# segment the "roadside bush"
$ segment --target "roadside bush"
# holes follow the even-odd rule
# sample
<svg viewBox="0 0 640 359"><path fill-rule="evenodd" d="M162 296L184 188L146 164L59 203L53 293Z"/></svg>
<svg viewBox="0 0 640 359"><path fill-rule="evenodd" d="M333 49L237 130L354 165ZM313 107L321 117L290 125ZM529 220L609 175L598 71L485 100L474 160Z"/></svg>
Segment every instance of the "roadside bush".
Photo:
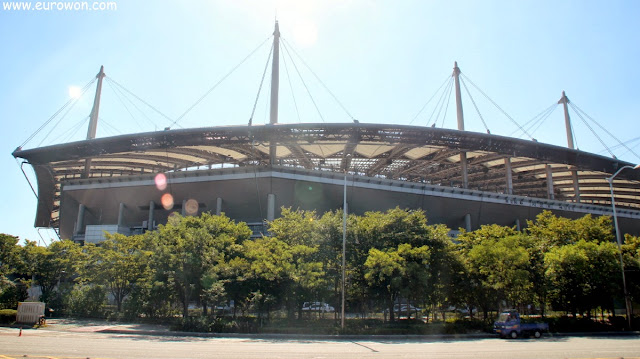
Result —
<svg viewBox="0 0 640 359"><path fill-rule="evenodd" d="M588 332L611 331L622 329L626 324L625 319L620 317L622 320L622 326L618 327L612 324L617 322L616 319L611 319L607 322L602 322L587 318L579 318L564 316L559 317L550 317L545 319L549 323L550 331L553 332Z"/></svg>
<svg viewBox="0 0 640 359"><path fill-rule="evenodd" d="M65 299L66 303L66 310L68 314L79 317L98 318L103 318L106 305L106 291L102 286L94 285L76 285Z"/></svg>
<svg viewBox="0 0 640 359"><path fill-rule="evenodd" d="M17 308L19 302L26 300L28 297L27 286L20 281L16 283L5 278L2 277L0 285L0 309L13 309Z"/></svg>
<svg viewBox="0 0 640 359"><path fill-rule="evenodd" d="M445 326L445 334L456 334L475 333L484 332L491 333L493 330L493 320L469 319L457 319L452 321L448 321Z"/></svg>
<svg viewBox="0 0 640 359"><path fill-rule="evenodd" d="M172 325L171 330L193 332L218 333L258 333L257 319L252 317L233 318L219 317L199 316L197 317L193 317L183 318L177 321Z"/></svg>
<svg viewBox="0 0 640 359"><path fill-rule="evenodd" d="M172 294L164 283L156 281L154 282L147 282L139 283L127 297L123 304L123 313L122 318L130 319L141 318L168 318L173 316L177 312L172 307Z"/></svg>
<svg viewBox="0 0 640 359"><path fill-rule="evenodd" d="M0 324L11 324L15 322L16 320L17 314L17 310L13 309L3 309L1 310L0 311Z"/></svg>

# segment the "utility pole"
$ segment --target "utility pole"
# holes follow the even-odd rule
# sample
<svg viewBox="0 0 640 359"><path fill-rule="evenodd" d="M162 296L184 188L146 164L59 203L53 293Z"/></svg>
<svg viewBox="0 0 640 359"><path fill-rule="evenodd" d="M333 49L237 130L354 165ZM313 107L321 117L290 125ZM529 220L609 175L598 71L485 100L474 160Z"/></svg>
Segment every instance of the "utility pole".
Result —
<svg viewBox="0 0 640 359"><path fill-rule="evenodd" d="M347 176L345 172L344 182L343 195L343 232L342 255L342 287L341 310L341 328L344 329L345 313L345 297L346 283L345 285L346 277L346 242L347 220Z"/></svg>

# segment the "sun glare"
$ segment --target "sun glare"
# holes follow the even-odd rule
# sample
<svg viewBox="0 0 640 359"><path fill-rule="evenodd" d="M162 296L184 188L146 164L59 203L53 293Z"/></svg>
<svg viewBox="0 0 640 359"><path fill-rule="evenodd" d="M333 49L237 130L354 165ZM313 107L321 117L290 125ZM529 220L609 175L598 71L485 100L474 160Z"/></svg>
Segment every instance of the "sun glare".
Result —
<svg viewBox="0 0 640 359"><path fill-rule="evenodd" d="M73 86L69 86L68 92L70 97L73 99L79 99L82 95L82 91L80 87L71 85Z"/></svg>
<svg viewBox="0 0 640 359"><path fill-rule="evenodd" d="M318 35L318 29L316 25L313 21L307 20L309 21L297 21L293 25L293 35L295 42L301 46L305 46L305 47L314 45L316 43Z"/></svg>

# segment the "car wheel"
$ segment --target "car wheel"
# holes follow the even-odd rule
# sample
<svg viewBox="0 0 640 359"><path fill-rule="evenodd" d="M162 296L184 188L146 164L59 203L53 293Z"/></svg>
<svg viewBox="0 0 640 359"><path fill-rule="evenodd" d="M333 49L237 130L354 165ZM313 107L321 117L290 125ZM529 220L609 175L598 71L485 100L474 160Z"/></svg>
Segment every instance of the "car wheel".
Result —
<svg viewBox="0 0 640 359"><path fill-rule="evenodd" d="M512 331L510 334L510 338L515 339L518 337L518 333L516 331Z"/></svg>
<svg viewBox="0 0 640 359"><path fill-rule="evenodd" d="M542 333L538 330L537 329L534 333L534 337L536 338L540 338L542 335Z"/></svg>

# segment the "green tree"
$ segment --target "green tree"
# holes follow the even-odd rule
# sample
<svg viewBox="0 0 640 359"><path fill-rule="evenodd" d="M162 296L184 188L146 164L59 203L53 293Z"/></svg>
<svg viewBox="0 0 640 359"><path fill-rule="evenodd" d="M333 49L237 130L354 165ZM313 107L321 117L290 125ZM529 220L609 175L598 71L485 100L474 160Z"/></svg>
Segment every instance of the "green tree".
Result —
<svg viewBox="0 0 640 359"><path fill-rule="evenodd" d="M598 243L581 240L576 243L553 248L545 256L545 262L547 266L547 274L551 287L552 305L557 310L562 310L572 313L575 317L576 313L585 313L589 314L591 310L600 307L612 309L613 305L612 299L622 293L618 284L621 283L616 244L609 242Z"/></svg>
<svg viewBox="0 0 640 359"><path fill-rule="evenodd" d="M144 249L144 240L142 235L127 236L120 234L108 234L106 240L96 247L92 246L86 246L90 263L82 273L84 278L93 284L105 286L116 302L117 312L121 311L123 302L138 284L142 280L148 277L149 264L152 252ZM91 293L96 296L97 291Z"/></svg>
<svg viewBox="0 0 640 359"><path fill-rule="evenodd" d="M379 250L375 248L370 249L368 257L364 265L365 269L365 273L364 277L369 285L373 295L379 297L388 309L390 314L390 320L394 321L395 317L394 312L394 305L400 294L407 296L411 296L411 292L421 291L423 287L428 281L429 248L426 246L414 247L411 244L405 243L400 245L395 249Z"/></svg>
<svg viewBox="0 0 640 359"><path fill-rule="evenodd" d="M614 238L612 231L611 220L608 216L593 217L589 214L577 219L573 220L567 218L555 216L552 212L546 210L536 216L535 221L527 221L528 228L527 232L539 242L543 252L547 252L551 248L568 244L576 243L581 240L589 241L604 242L612 241Z"/></svg>
<svg viewBox="0 0 640 359"><path fill-rule="evenodd" d="M211 293L205 293L209 288L205 288L204 284L213 285L210 280L216 276L221 264L225 262L230 252L237 251L237 243L241 243L250 237L251 231L245 223L235 223L224 215L218 216L205 213L198 217L184 217L178 216L172 217L166 226L160 226L158 230L153 232L148 232L155 252L154 265L158 278L166 279L166 283L171 287L182 305L182 313L184 318L188 317L188 306L192 299L202 304L203 308L207 307L206 299L211 297Z"/></svg>
<svg viewBox="0 0 640 359"><path fill-rule="evenodd" d="M528 252L522 244L520 236L510 236L505 238L495 239L488 239L473 246L468 253L468 262L470 269L470 275L479 282L483 295L488 301L482 304L486 316L487 310L499 308L503 301L516 305L530 302L532 285L528 268L530 264Z"/></svg>
<svg viewBox="0 0 640 359"><path fill-rule="evenodd" d="M69 240L53 241L48 247L34 246L27 246L27 253L24 254L30 258L31 272L35 279L35 284L39 285L42 293L40 300L48 303L53 301L61 305L63 300L60 296L56 296L55 289L61 281L70 280L74 280L78 278L79 269L85 266L87 258L80 245Z"/></svg>
<svg viewBox="0 0 640 359"><path fill-rule="evenodd" d="M5 234L0 234L0 278L8 276L8 275L16 272L18 267L20 263L20 247L18 244L19 239L18 237Z"/></svg>
<svg viewBox="0 0 640 359"><path fill-rule="evenodd" d="M627 287L630 295L634 301L637 301L640 296L640 237L633 236L626 234L622 250L623 254Z"/></svg>
<svg viewBox="0 0 640 359"><path fill-rule="evenodd" d="M19 301L26 299L27 295L26 288L29 281L21 277L24 273L25 268L22 259L22 248L18 244L20 238L5 234L0 234L0 309L11 309L16 308Z"/></svg>

